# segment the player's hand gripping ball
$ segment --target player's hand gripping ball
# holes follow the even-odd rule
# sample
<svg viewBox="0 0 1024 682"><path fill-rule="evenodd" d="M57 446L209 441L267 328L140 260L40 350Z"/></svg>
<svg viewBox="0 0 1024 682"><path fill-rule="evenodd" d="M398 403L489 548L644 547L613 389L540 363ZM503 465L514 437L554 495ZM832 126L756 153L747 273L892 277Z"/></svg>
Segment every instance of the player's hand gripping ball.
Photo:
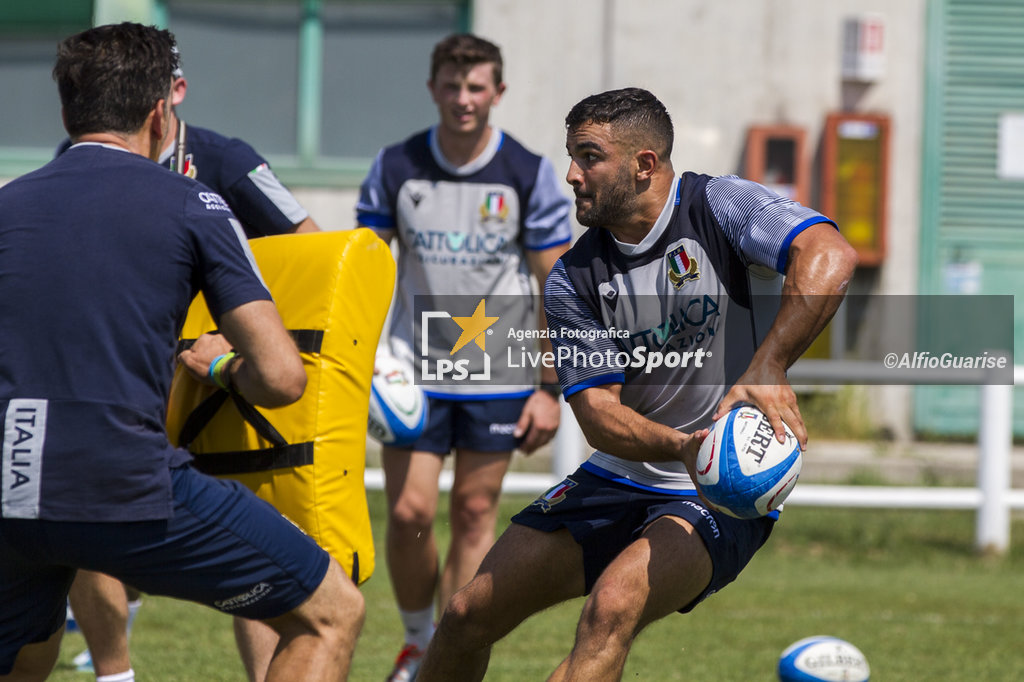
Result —
<svg viewBox="0 0 1024 682"><path fill-rule="evenodd" d="M767 417L754 406L741 406L734 409L717 421L701 446L696 462L697 482L704 496L714 509L737 518L746 519L761 517L777 509L794 488L802 466L800 444L787 425L785 443L779 442Z"/></svg>
<svg viewBox="0 0 1024 682"><path fill-rule="evenodd" d="M413 444L423 432L427 419L427 403L422 388L414 383L412 368L396 358L381 354L376 358L369 403L368 434L382 444L403 446Z"/></svg>

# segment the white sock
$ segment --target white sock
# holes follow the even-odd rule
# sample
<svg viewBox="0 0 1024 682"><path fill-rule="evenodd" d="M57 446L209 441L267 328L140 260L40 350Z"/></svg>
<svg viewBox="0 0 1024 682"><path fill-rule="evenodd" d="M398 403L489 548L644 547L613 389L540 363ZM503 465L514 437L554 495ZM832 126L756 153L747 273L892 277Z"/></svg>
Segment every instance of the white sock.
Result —
<svg viewBox="0 0 1024 682"><path fill-rule="evenodd" d="M130 635L133 623L142 604L142 599L136 599L138 600L128 601L128 607L129 611L127 623L127 633Z"/></svg>
<svg viewBox="0 0 1024 682"><path fill-rule="evenodd" d="M133 669L129 669L128 671L111 675L97 676L96 682L135 682L135 678Z"/></svg>
<svg viewBox="0 0 1024 682"><path fill-rule="evenodd" d="M418 611L406 611L399 609L401 619L405 628L405 643L414 645L421 650L426 650L435 629L433 618L434 611L432 607Z"/></svg>

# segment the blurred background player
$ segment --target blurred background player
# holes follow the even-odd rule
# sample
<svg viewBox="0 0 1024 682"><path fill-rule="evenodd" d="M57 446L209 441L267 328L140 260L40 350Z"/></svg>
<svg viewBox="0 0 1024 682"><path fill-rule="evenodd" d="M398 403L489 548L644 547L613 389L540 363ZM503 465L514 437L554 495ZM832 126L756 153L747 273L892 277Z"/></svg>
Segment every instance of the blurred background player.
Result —
<svg viewBox="0 0 1024 682"><path fill-rule="evenodd" d="M170 32L128 23L94 28L62 41L53 73L59 87L64 123L74 144L54 161L0 189L2 253L2 317L20 322L0 329L0 408L6 415L0 498L0 673L21 680L44 679L56 661L65 615L65 598L78 567L110 574L150 593L197 601L232 615L263 620L281 638L268 679L340 679L346 675L363 617L363 596L335 561L275 510L236 483L220 481L192 470L189 454L168 444L164 419L178 329L195 294L202 290L222 333L203 336L177 358L201 381L238 391L255 405L290 405L302 395L306 380L302 361L255 266L240 224L221 198L196 181L170 174L154 164L169 126L172 73L178 62ZM96 669L99 680L126 682L135 678L125 655L118 668Z"/></svg>
<svg viewBox="0 0 1024 682"><path fill-rule="evenodd" d="M568 362L558 364L559 379L587 440L598 450L568 478L519 513L488 555L475 578L449 602L420 671L421 682L483 679L492 645L530 615L571 598L587 595L571 652L549 680L620 680L632 641L645 626L676 611L687 612L735 578L773 530L774 518L739 520L706 508L694 483L694 461L711 422L741 401L757 405L769 418L781 442L786 422L805 447L807 434L785 372L822 330L841 301L856 264L856 254L827 217L733 175L715 178L688 172L677 177L670 162L674 129L664 105L648 91L630 88L594 95L579 102L567 115L568 180L576 196L576 218L589 229L553 268L544 293L549 325L581 332L559 335L552 343L588 357L629 357L634 348L679 352L704 348L705 362L660 366L652 371ZM782 297L762 295L773 273L786 275ZM627 339L608 335L610 327L631 332Z"/></svg>
<svg viewBox="0 0 1024 682"><path fill-rule="evenodd" d="M229 138L211 130L187 125L178 115L177 108L186 98L188 84L180 67L174 73L169 126L161 144L159 162L174 171L200 181L221 195L241 222L248 238L281 234L319 231L319 227L291 193L280 182L265 159L249 144L237 138ZM79 670L86 671L107 667L96 661L119 660L128 653L128 637L141 601L140 595L130 587L126 587L109 577L80 570L70 593L72 623L85 637L88 648L76 656L74 661ZM270 643L262 647L252 641L257 638L265 639L273 634L256 623L240 619L235 626L242 657L251 676L255 676L253 657L269 646L271 651L258 655L265 663L274 649ZM71 142L67 140L59 147L58 154L67 149Z"/></svg>
<svg viewBox="0 0 1024 682"><path fill-rule="evenodd" d="M428 88L439 113L439 123L379 152L362 186L357 208L357 223L374 229L386 242L397 236L399 246L398 281L390 331L391 348L399 358L412 359L415 295L530 296L530 275L542 286L554 262L565 251L572 237L568 203L550 161L532 153L488 121L505 90L499 47L474 35L459 34L440 41L433 50ZM382 456L388 507L386 556L406 640L389 680L404 682L413 679L434 628L435 602L442 607L453 592L470 579L493 541L501 484L514 448L529 453L551 440L560 421L556 373L547 367L538 391L535 385L500 392L470 393L461 386L428 386L429 422L423 435L411 448L384 447ZM455 455L450 504L451 544L441 573L433 528L438 500L438 479L445 457L454 449ZM457 249L460 244L487 242L503 246L475 256ZM543 326L543 310L531 313L519 328Z"/></svg>
<svg viewBox="0 0 1024 682"><path fill-rule="evenodd" d="M312 232L320 229L304 208L274 174L265 158L246 142L237 138L230 138L209 129L190 126L178 116L177 108L186 98L188 83L179 67L174 74L171 116L167 133L162 142L159 162L172 170L197 180L218 192L227 202L240 220L249 238L278 234ZM67 149L71 141L65 140L58 149L58 154Z"/></svg>
<svg viewBox="0 0 1024 682"><path fill-rule="evenodd" d="M268 162L249 144L237 138L230 138L208 129L188 125L177 114L176 107L185 100L188 84L180 68L175 75L170 126L159 161L174 171L198 180L215 190L226 200L242 223L249 238L277 234L319 231L318 226L290 192L281 183L271 169Z"/></svg>

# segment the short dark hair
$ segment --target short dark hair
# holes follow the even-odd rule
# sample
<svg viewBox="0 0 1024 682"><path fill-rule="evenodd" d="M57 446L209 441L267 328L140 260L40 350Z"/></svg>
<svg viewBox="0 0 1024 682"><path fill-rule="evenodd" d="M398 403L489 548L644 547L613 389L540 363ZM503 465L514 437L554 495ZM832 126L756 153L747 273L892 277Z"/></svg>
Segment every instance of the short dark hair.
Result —
<svg viewBox="0 0 1024 682"><path fill-rule="evenodd" d="M435 79L439 70L444 64L451 63L459 67L470 66L485 63L493 63L496 86L503 82L503 62L500 48L490 41L471 34L452 34L435 45L432 55L430 76L431 82Z"/></svg>
<svg viewBox="0 0 1024 682"><path fill-rule="evenodd" d="M174 37L169 31L134 23L124 23L96 27L66 38L58 46L56 63L52 75L58 86L68 134L73 138L89 133L103 132L134 133L143 126L149 113L160 99L168 99L173 73L180 65Z"/></svg>
<svg viewBox="0 0 1024 682"><path fill-rule="evenodd" d="M674 135L671 119L664 105L649 91L639 88L625 88L592 95L582 100L571 109L565 120L567 129L571 131L587 123L610 124L627 134L638 149L651 149L667 160L671 154Z"/></svg>

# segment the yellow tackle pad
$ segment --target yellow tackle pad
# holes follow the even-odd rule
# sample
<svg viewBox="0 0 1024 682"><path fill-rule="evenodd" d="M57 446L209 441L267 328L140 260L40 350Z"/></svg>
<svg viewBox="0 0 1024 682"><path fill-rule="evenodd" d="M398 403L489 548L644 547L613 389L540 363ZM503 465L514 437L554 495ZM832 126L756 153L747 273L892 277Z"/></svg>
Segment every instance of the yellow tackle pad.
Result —
<svg viewBox="0 0 1024 682"><path fill-rule="evenodd" d="M358 585L374 571L374 552L364 484L367 414L376 348L394 288L396 266L388 246L369 229L264 237L248 242L284 322L299 347L308 379L303 397L294 404L278 408L253 408L238 396L197 382L181 365L176 370L169 398L167 426L171 443L189 448L200 471L239 480L304 530L340 563ZM181 347L216 327L201 295L192 303L182 332Z"/></svg>

